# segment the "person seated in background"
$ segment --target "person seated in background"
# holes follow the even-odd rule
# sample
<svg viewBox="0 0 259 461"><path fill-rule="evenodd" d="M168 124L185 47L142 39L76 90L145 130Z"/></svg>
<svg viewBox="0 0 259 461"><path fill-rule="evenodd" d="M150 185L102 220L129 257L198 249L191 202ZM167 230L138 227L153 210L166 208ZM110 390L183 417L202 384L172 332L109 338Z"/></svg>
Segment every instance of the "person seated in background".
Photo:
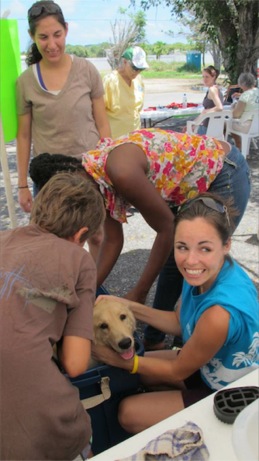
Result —
<svg viewBox="0 0 259 461"><path fill-rule="evenodd" d="M149 67L146 60L146 54L143 49L138 46L134 46L126 49L123 53L120 60L118 69L114 70L103 78L105 108L111 128L112 138L116 138L138 129L141 127L140 113L143 107L144 101L144 84L140 74L143 70Z"/></svg>
<svg viewBox="0 0 259 461"><path fill-rule="evenodd" d="M1 398L0 403L1 418L4 422L1 428L0 460L73 460L83 451L82 459L86 459L90 450L91 424L89 416L80 402L78 390L69 382L68 378L60 369L53 357L53 346L57 346L58 362L69 377L75 377L86 371L91 353L91 342L93 338L93 311L96 289L96 265L87 251L82 248L86 239L95 233L103 224L105 212L102 198L91 182L74 173L59 173L50 179L42 188L33 202L29 225L0 232L1 260L1 305L0 364L5 373L0 373Z"/></svg>
<svg viewBox="0 0 259 461"><path fill-rule="evenodd" d="M223 104L226 105L230 105L236 100L238 100L242 93L242 91L239 85L229 85L228 89L226 91L226 95L225 93Z"/></svg>
<svg viewBox="0 0 259 461"><path fill-rule="evenodd" d="M259 88L255 87L256 83L256 79L252 73L241 73L238 79L238 83L241 88L243 92L238 99L238 101L235 101L232 106L233 110L232 111L233 118L232 123L232 128L243 133L248 133L253 117L255 111L259 112ZM241 149L241 141L239 136L231 133L231 135L234 139L237 147Z"/></svg>
<svg viewBox="0 0 259 461"><path fill-rule="evenodd" d="M223 95L216 82L220 72L215 67L211 65L203 69L202 73L204 86L208 88L208 89L204 98L202 104L204 108L200 115L213 112L220 111L223 109ZM208 123L208 119L203 120L198 129L197 133L201 135L206 134ZM199 124L200 116L198 116L194 121L195 124Z"/></svg>
<svg viewBox="0 0 259 461"><path fill-rule="evenodd" d="M94 358L110 365L122 368L132 373L139 373L146 392L123 399L119 407L118 419L123 428L130 433L138 433L187 407L258 368L258 352L256 344L258 340L259 309L257 291L252 281L239 264L230 257L231 237L234 228L232 220L234 213L232 206L217 195L205 193L185 202L179 209L175 219L174 250L176 263L184 279L182 294L176 312L160 311L136 302L114 297L109 299L119 300L129 306L137 319L169 333L183 336L183 347L179 350L164 350L149 352L143 356L125 360L106 347L94 346L92 352ZM105 296L99 296L96 305Z"/></svg>

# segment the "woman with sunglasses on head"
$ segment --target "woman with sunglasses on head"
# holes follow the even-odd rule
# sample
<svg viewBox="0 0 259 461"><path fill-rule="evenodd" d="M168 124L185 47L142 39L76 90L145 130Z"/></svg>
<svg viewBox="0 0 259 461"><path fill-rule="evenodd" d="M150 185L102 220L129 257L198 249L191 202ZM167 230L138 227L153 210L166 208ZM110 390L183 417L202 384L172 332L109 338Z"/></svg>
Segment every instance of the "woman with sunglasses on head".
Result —
<svg viewBox="0 0 259 461"><path fill-rule="evenodd" d="M250 127L255 113L259 114L259 88L256 87L256 79L252 73L248 72L243 72L245 73L241 73L238 79L238 84L242 92L237 99L231 104L233 120L230 129L230 135L234 140L237 147L241 150L241 139L239 135L231 132L231 128L238 131L242 133L248 133Z"/></svg>
<svg viewBox="0 0 259 461"><path fill-rule="evenodd" d="M28 54L26 62L30 67L17 79L17 99L18 121L17 146L19 202L24 211L30 212L32 203L32 196L27 184L28 167L30 158L31 144L33 144L33 156L47 151L53 154L61 152L80 158L84 150L94 148L100 138L110 136L110 129L108 120L106 115L103 96L104 92L101 77L94 65L86 59L67 54L65 50L68 25L65 21L61 8L51 0L42 0L34 3L28 11L29 34L33 42Z"/></svg>
<svg viewBox="0 0 259 461"><path fill-rule="evenodd" d="M234 227L235 210L218 195L204 193L184 203L175 217L174 249L177 266L184 279L181 299L175 312L159 311L135 302L120 298L111 297L128 305L138 320L147 323L164 331L176 335L182 334L184 343L181 350L169 350L148 352L142 357L137 356L126 362L108 348L94 346L92 353L95 358L111 365L125 369L132 373L139 373L146 392L126 398L120 403L118 419L125 430L131 433L137 433L174 414L245 375L258 367L259 308L257 290L244 270L230 257L231 237Z"/></svg>
<svg viewBox="0 0 259 461"><path fill-rule="evenodd" d="M128 48L123 52L119 62L118 68L114 70L103 78L103 82L105 94L104 98L106 111L110 124L113 139L130 132L141 128L140 112L142 109L144 101L144 84L140 74L143 70L149 67L146 60L146 54L143 49L138 46Z"/></svg>
<svg viewBox="0 0 259 461"><path fill-rule="evenodd" d="M249 168L244 158L236 148L225 142L203 136L191 135L158 129L141 129L115 140L107 139L99 142L95 150L83 153L83 164L87 172L96 182L104 198L107 214L104 228L105 236L97 259L98 273L98 284L102 284L112 269L123 247L123 223L127 223L126 212L132 205L138 210L149 225L157 233L146 265L137 283L127 294L128 299L144 302L149 290L169 257L169 270L165 270L158 284L158 297L168 297L168 309L173 309L181 292L182 280L171 256L174 225L174 213L177 207L189 198L194 197L207 190L213 191L227 198L232 197L239 214L235 221L237 227L245 210L250 193ZM163 339L150 337L149 342L159 343ZM164 306L164 303L156 302L155 306Z"/></svg>

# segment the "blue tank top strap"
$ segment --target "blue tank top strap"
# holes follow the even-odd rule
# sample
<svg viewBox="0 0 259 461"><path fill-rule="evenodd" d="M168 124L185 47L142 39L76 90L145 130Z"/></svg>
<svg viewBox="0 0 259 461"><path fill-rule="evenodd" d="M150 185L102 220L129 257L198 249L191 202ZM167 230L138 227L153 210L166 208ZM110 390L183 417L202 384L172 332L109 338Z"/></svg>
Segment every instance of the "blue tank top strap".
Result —
<svg viewBox="0 0 259 461"><path fill-rule="evenodd" d="M43 89L47 90L47 89L44 83L40 69L40 66L38 61L36 64L37 73L40 84Z"/></svg>

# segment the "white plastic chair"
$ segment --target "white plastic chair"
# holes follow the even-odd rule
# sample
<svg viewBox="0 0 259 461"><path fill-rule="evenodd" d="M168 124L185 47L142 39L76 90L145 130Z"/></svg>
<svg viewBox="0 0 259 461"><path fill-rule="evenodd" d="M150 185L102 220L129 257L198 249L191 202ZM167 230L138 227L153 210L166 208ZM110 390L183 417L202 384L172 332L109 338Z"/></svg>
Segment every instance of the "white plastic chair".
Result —
<svg viewBox="0 0 259 461"><path fill-rule="evenodd" d="M187 134L197 134L197 131L203 120L209 119L208 125L207 127L206 136L210 136L220 140L226 140L226 131L227 133L226 126L227 122L231 119L232 113L230 109L226 109L221 111L202 114L198 117L198 123L194 121L187 121Z"/></svg>
<svg viewBox="0 0 259 461"><path fill-rule="evenodd" d="M249 153L251 139L256 145L255 140L255 138L259 137L259 111L255 111L254 113L253 111L253 116L251 124L248 133L244 133L233 128L232 127L232 122L239 121L239 119L232 119L228 125L226 135L233 133L239 136L241 140L241 151L242 155L246 158Z"/></svg>

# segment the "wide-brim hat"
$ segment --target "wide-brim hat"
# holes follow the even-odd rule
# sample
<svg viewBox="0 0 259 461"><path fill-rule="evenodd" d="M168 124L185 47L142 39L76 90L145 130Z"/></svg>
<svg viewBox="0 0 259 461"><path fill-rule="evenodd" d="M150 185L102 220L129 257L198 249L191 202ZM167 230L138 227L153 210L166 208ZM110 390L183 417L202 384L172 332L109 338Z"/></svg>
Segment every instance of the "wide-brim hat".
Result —
<svg viewBox="0 0 259 461"><path fill-rule="evenodd" d="M140 47L136 46L132 47L130 47L125 50L122 55L123 58L132 62L132 63L136 68L141 70L149 68L149 66L146 60L146 54L144 50Z"/></svg>

